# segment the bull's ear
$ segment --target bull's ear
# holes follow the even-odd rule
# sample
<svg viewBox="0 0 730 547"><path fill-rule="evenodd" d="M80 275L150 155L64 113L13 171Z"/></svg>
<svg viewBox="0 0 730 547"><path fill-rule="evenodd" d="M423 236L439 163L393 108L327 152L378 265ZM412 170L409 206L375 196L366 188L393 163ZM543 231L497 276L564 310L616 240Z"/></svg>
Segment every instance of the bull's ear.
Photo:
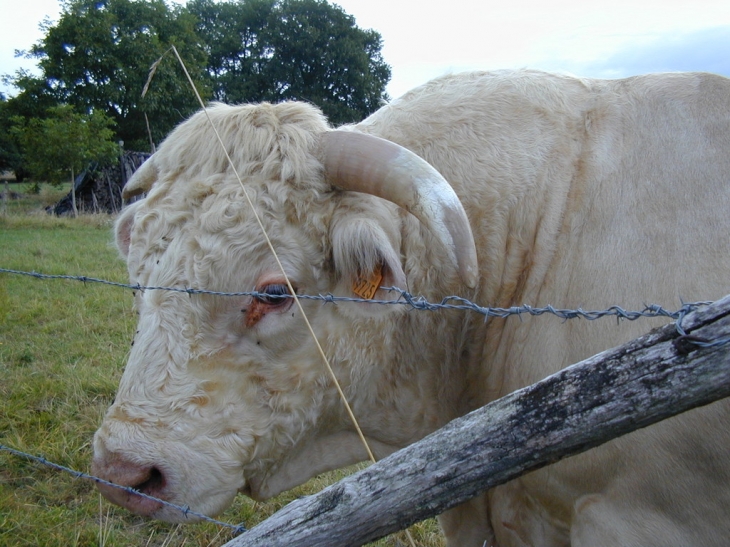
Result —
<svg viewBox="0 0 730 547"><path fill-rule="evenodd" d="M380 287L397 287L406 290L406 278L400 259L400 234L395 230L389 230L387 222L376 214L365 215L361 213L335 216L330 228L330 232L337 283L335 294L369 300L396 300L401 294L397 292L380 289ZM356 314L372 316L386 313L394 306L370 305L342 305L343 309L354 310Z"/></svg>
<svg viewBox="0 0 730 547"><path fill-rule="evenodd" d="M134 216L136 211L142 202L142 199L126 207L117 219L115 223L115 243L121 255L125 258L128 257L131 239L131 234L134 222Z"/></svg>

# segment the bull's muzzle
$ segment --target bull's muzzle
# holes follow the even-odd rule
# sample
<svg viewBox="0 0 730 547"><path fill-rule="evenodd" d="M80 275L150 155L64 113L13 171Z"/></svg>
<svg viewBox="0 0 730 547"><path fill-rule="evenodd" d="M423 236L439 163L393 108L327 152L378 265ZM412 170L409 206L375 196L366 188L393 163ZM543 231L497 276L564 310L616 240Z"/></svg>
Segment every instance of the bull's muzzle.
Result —
<svg viewBox="0 0 730 547"><path fill-rule="evenodd" d="M157 498L164 499L165 493L166 480L164 472L157 467L141 465L133 462L121 455L97 446L92 464L92 475L125 488L121 488L98 482L97 486L103 496L110 501L142 516L153 517L164 506L160 502L136 494L129 489Z"/></svg>

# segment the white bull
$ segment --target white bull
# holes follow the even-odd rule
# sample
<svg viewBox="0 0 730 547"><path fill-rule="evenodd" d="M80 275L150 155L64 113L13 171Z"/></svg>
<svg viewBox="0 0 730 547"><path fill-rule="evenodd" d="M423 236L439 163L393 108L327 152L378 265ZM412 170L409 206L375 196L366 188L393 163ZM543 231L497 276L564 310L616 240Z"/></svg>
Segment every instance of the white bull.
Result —
<svg viewBox="0 0 730 547"><path fill-rule="evenodd" d="M445 76L410 92L353 127L333 131L313 106L296 103L212 107L210 114L296 293L353 296L357 280L405 288L432 301L458 294L486 306L549 305L601 310L615 304L634 310L649 302L677 308L681 301L718 299L730 290L730 80L708 74L664 74L609 81L586 80L529 71ZM203 288L218 291L260 291L262 296L233 297L142 290L135 296L140 323L116 399L95 437L93 470L100 476L210 515L224 510L239 491L261 500L293 487L322 472L366 459L366 454L293 299L277 299L290 290L205 116L199 113L176 129L127 185L127 194L148 191L147 198L127 208L117 223L117 242L127 260L133 284ZM417 440L456 417L568 365L648 331L660 322L568 321L547 317L497 320L455 311L415 312L402 307L367 304L326 305L307 300L301 303L377 458ZM440 517L449 545L697 546L726 545L730 536L730 405L724 400L647 428L494 489ZM106 497L140 514L175 522L184 517L158 503L101 486ZM394 298L381 289L375 297Z"/></svg>

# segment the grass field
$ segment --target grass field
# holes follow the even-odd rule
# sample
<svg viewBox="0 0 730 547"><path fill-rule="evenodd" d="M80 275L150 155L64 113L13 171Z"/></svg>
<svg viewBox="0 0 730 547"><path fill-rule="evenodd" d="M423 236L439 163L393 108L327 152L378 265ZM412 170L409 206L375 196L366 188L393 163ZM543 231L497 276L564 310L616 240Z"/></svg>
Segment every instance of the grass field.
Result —
<svg viewBox="0 0 730 547"><path fill-rule="evenodd" d="M41 280L30 277L0 273L0 443L83 472L89 472L92 436L115 393L135 326L131 292L120 288L62 280ZM0 546L220 546L233 536L230 531L209 523L178 526L144 520L103 501L91 483L0 451ZM24 195L0 209L0 268L55 274L81 275L126 283L125 267L111 244L112 217L102 215L82 216L77 219L57 219L44 214L43 207L56 201L65 191L43 186L39 195ZM226 522L253 526L296 497L314 493L343 474L334 473L315 480L268 503L258 504L239 495L233 507L218 518ZM443 545L435 521L428 521L410 529L419 546ZM407 545L404 533L377 542L382 546ZM10 189L22 195L27 186L13 184Z"/></svg>

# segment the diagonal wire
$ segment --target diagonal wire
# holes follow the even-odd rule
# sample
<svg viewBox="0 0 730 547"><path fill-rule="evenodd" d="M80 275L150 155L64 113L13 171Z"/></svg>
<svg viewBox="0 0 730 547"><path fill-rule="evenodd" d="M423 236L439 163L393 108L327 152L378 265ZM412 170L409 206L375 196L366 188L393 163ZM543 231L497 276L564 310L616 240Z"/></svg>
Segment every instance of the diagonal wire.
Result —
<svg viewBox="0 0 730 547"><path fill-rule="evenodd" d="M201 513L195 511L186 506L180 506L144 493L132 488L116 484L103 479L50 461L43 457L34 455L0 444L0 451L4 451L21 458L27 459L51 468L68 473L78 478L89 480L125 491L130 494L154 501L177 510L181 512L186 518L190 516L224 527L232 529L237 535L247 530L243 525L235 525L219 521Z"/></svg>

